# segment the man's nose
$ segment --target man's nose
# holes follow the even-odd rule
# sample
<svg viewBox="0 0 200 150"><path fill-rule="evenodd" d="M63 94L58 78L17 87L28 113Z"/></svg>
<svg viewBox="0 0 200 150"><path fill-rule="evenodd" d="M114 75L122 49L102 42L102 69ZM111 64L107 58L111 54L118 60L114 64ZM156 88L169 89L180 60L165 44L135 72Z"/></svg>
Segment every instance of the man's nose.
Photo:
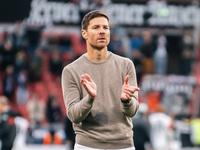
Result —
<svg viewBox="0 0 200 150"><path fill-rule="evenodd" d="M103 27L99 29L99 34L104 34L105 33L105 29Z"/></svg>

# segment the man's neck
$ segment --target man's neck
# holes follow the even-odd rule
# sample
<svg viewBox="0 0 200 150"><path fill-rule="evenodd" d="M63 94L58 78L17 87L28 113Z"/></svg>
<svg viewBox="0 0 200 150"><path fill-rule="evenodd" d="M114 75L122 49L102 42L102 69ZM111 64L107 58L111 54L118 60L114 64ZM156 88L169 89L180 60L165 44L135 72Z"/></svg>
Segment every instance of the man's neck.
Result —
<svg viewBox="0 0 200 150"><path fill-rule="evenodd" d="M109 55L109 52L107 51L107 47L101 50L87 50L87 52L86 56L89 60L97 62L99 62L103 61L107 59Z"/></svg>

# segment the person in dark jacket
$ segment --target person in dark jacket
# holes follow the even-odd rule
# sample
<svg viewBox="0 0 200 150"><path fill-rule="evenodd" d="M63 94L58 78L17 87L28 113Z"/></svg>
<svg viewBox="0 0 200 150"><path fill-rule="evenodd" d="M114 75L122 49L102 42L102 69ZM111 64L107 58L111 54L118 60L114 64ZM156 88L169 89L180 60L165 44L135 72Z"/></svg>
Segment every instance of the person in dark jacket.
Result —
<svg viewBox="0 0 200 150"><path fill-rule="evenodd" d="M54 138L55 134L60 127L61 122L62 124L63 118L63 117L61 109L57 96L52 94L53 95L49 95L47 103L46 113L46 117L49 123L51 138L52 136L52 141L50 142L54 143Z"/></svg>
<svg viewBox="0 0 200 150"><path fill-rule="evenodd" d="M150 134L150 125L145 115L146 114L148 110L148 106L144 103L141 103L140 106L139 111L136 116L137 117L132 118L133 124L134 137L132 138L134 138L134 142L136 150L151 150L152 145L151 147Z"/></svg>
<svg viewBox="0 0 200 150"><path fill-rule="evenodd" d="M69 150L72 150L74 149L75 139L75 133L74 132L72 123L66 115L64 122L64 129L66 137L66 142L67 146L71 149Z"/></svg>
<svg viewBox="0 0 200 150"><path fill-rule="evenodd" d="M9 108L8 101L7 97L3 96L0 96L0 136L1 146L1 150L11 150L13 146L14 141L16 136L16 127L14 121L14 114Z"/></svg>

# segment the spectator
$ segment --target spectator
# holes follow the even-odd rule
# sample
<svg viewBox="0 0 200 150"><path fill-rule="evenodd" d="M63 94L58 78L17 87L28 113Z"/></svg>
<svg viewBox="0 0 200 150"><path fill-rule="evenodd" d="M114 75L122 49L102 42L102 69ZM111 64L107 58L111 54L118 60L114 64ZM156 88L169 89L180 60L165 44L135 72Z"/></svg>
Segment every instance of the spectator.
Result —
<svg viewBox="0 0 200 150"><path fill-rule="evenodd" d="M25 37L25 28L22 22L17 22L16 21L14 30L12 34L14 47L16 47L18 49L25 48L27 45L27 39Z"/></svg>
<svg viewBox="0 0 200 150"><path fill-rule="evenodd" d="M42 51L39 47L35 52L33 56L32 57L30 64L29 71L29 81L32 82L40 81L41 79L42 72L43 60L42 55Z"/></svg>
<svg viewBox="0 0 200 150"><path fill-rule="evenodd" d="M191 66L193 61L193 57L191 51L188 49L184 49L181 55L180 62L181 66L180 64L180 74L183 75L190 75L191 71Z"/></svg>
<svg viewBox="0 0 200 150"><path fill-rule="evenodd" d="M73 128L73 124L72 123L66 115L64 122L64 129L66 137L66 142L67 146L71 149L68 150L73 150L74 149L75 139L75 134Z"/></svg>
<svg viewBox="0 0 200 150"><path fill-rule="evenodd" d="M114 32L111 36L111 40L109 46L108 44L108 49L112 52L121 56L125 56L125 51L122 40L120 38L119 34L115 33Z"/></svg>
<svg viewBox="0 0 200 150"><path fill-rule="evenodd" d="M45 114L45 105L43 101L39 98L37 93L34 93L31 98L28 102L27 104L27 108L29 115L31 125L33 128L41 125L42 121L44 120Z"/></svg>
<svg viewBox="0 0 200 150"><path fill-rule="evenodd" d="M56 95L51 95L48 97L47 104L46 113L47 119L49 122L50 123L61 123L63 118L61 108L57 98Z"/></svg>
<svg viewBox="0 0 200 150"><path fill-rule="evenodd" d="M166 47L167 41L167 40L165 36L163 31L160 31L158 37L157 42L157 46L156 50L154 54L154 73L157 74L161 74L165 75L167 72L167 64L168 58L167 58L168 56Z"/></svg>
<svg viewBox="0 0 200 150"><path fill-rule="evenodd" d="M58 50L54 50L51 54L51 56L49 62L49 69L52 74L57 78L58 77L60 77L62 70L63 67L62 64L59 51Z"/></svg>
<svg viewBox="0 0 200 150"><path fill-rule="evenodd" d="M6 66L13 65L14 65L15 55L17 51L16 52L16 48L15 50L13 46L12 40L8 39L5 39L3 43L3 45L0 49L0 53L2 58L2 68L0 69L4 70L8 67Z"/></svg>
<svg viewBox="0 0 200 150"><path fill-rule="evenodd" d="M139 33L135 32L134 32L132 36L131 38L130 36L130 48L132 52L136 50L140 50L139 49L142 45L143 44L143 40L140 34L139 36Z"/></svg>
<svg viewBox="0 0 200 150"><path fill-rule="evenodd" d="M69 51L72 49L72 43L70 37L70 35L65 35L61 37L58 42L59 48L62 52Z"/></svg>
<svg viewBox="0 0 200 150"><path fill-rule="evenodd" d="M192 37L192 32L190 30L186 30L183 37L183 48L180 59L180 74L183 75L190 75L190 74L192 70L192 64L194 60L195 56L194 55L194 45L192 41L194 41L194 39Z"/></svg>
<svg viewBox="0 0 200 150"><path fill-rule="evenodd" d="M142 60L144 72L146 74L152 74L153 72L153 54L155 49L154 48L152 40L152 36L150 32L148 31L144 31L142 34L143 39L143 43L141 47L140 46L140 50L141 52L143 57Z"/></svg>
<svg viewBox="0 0 200 150"><path fill-rule="evenodd" d="M27 73L26 70L22 70L19 74L17 78L18 86L16 90L16 96L17 104L26 104L27 101L29 96L29 93L27 89L27 79L28 81L27 77Z"/></svg>
<svg viewBox="0 0 200 150"><path fill-rule="evenodd" d="M151 148L150 133L150 125L147 119L148 108L147 104L143 103L140 103L139 111L137 115L132 119L133 123L134 139L134 143L136 150L147 150L148 147L148 150Z"/></svg>
<svg viewBox="0 0 200 150"><path fill-rule="evenodd" d="M140 85L141 80L142 78L143 72L142 57L141 52L138 50L134 50L132 53L132 60L135 66L137 78L138 85Z"/></svg>
<svg viewBox="0 0 200 150"><path fill-rule="evenodd" d="M15 138L13 146L14 148L14 150L23 150L25 146L27 143L27 133L29 125L29 121L26 119L20 116L16 116L18 117L15 117L15 123L17 130L17 134Z"/></svg>
<svg viewBox="0 0 200 150"><path fill-rule="evenodd" d="M15 69L15 73L17 77L22 70L27 70L28 68L28 63L27 56L25 52L26 51L21 51L17 52L15 59L14 65Z"/></svg>
<svg viewBox="0 0 200 150"><path fill-rule="evenodd" d="M59 104L58 100L56 96L57 95L49 95L47 102L46 113L46 117L48 121L50 126L50 130L52 142L52 144L54 140L53 138L56 132L60 127L61 122L63 121L63 117L60 105Z"/></svg>
<svg viewBox="0 0 200 150"><path fill-rule="evenodd" d="M192 133L191 126L191 114L181 113L180 115L176 115L175 117L174 124L174 130L176 142L177 140L179 144L179 147L186 148L195 146L194 145L194 144L192 140L194 140L190 137L194 136L190 133Z"/></svg>
<svg viewBox="0 0 200 150"><path fill-rule="evenodd" d="M28 52L29 56L33 55L35 52L35 51L39 45L41 33L43 27L37 26L39 25L31 24L33 25L26 26L25 31L25 37L27 38L28 48Z"/></svg>
<svg viewBox="0 0 200 150"><path fill-rule="evenodd" d="M165 112L164 108L160 105L159 105L156 110L156 111L149 115L149 120L151 127L151 131L150 136L151 134L152 145L154 150L168 150L170 149L170 145L171 139L172 128L171 128L173 123L171 117L169 115L165 114Z"/></svg>
<svg viewBox="0 0 200 150"><path fill-rule="evenodd" d="M16 85L16 81L14 73L14 69L12 65L10 65L6 67L6 71L5 76L3 80L3 93L7 98L8 96L8 99L12 102L14 102L15 92Z"/></svg>
<svg viewBox="0 0 200 150"><path fill-rule="evenodd" d="M9 107L9 103L7 97L3 96L0 96L0 139L2 144L1 146L1 150L11 150L13 146L14 141L16 136L16 127L14 121L14 115L10 109Z"/></svg>
<svg viewBox="0 0 200 150"><path fill-rule="evenodd" d="M200 116L199 116L196 118L192 119L190 123L191 129L191 140L194 145L200 147Z"/></svg>

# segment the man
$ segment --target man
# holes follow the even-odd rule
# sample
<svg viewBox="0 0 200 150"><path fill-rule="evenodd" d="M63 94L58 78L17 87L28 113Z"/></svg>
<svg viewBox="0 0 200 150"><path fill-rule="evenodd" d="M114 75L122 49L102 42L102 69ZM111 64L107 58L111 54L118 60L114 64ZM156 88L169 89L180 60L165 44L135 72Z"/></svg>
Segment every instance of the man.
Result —
<svg viewBox="0 0 200 150"><path fill-rule="evenodd" d="M146 103L140 103L140 106L137 114L133 119L132 117L133 125L133 129L134 135L133 140L134 138L134 143L136 150L151 150L150 132L150 123L148 121L148 107Z"/></svg>
<svg viewBox="0 0 200 150"><path fill-rule="evenodd" d="M69 150L73 150L74 149L75 139L75 133L74 132L72 123L67 116L66 116L64 120L64 129L66 137L66 145L68 146Z"/></svg>
<svg viewBox="0 0 200 150"><path fill-rule="evenodd" d="M127 58L124 58L108 51L107 46L110 41L110 36L109 19L107 15L101 11L96 10L90 12L84 16L81 24L82 26L82 36L86 41L87 49L87 53L83 55L72 63L68 65L63 69L62 76L62 90L68 117L73 123L76 136L75 145L75 150L94 150L107 149L130 150L134 150L133 140L132 123L131 118L136 114L139 107L138 98L138 90L135 69L132 61Z"/></svg>
<svg viewBox="0 0 200 150"><path fill-rule="evenodd" d="M0 139L2 146L1 145L1 150L10 150L12 149L16 134L16 127L14 123L14 115L9 109L8 101L7 97L3 96L0 96Z"/></svg>
<svg viewBox="0 0 200 150"><path fill-rule="evenodd" d="M164 108L162 105L158 105L155 111L150 114L148 119L151 127L150 136L152 144L153 150L168 150L172 149L171 146L172 142L173 128L173 121L171 117L167 114L166 113Z"/></svg>

